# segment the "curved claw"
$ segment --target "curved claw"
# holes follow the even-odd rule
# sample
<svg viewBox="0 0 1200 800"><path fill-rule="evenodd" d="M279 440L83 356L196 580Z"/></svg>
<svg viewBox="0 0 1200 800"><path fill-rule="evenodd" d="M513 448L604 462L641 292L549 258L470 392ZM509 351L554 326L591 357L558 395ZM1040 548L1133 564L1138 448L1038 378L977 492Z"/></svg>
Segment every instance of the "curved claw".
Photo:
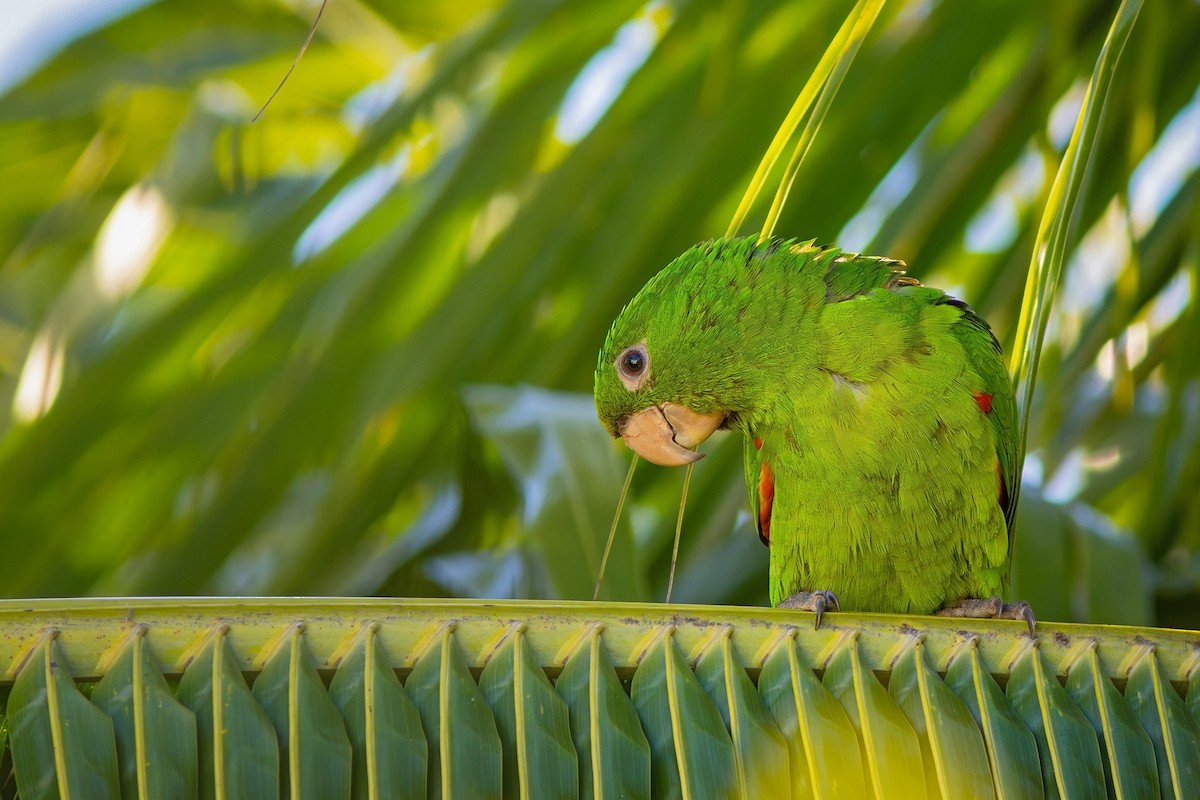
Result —
<svg viewBox="0 0 1200 800"><path fill-rule="evenodd" d="M822 590L797 592L780 602L777 607L809 611L815 614L814 630L820 630L823 615L826 610L835 611L840 611L840 603L837 597L832 591Z"/></svg>
<svg viewBox="0 0 1200 800"><path fill-rule="evenodd" d="M1035 629L1036 621L1030 605L1025 601L1016 601L1009 604L1004 604L1001 612L999 618L1003 619L1022 620L1026 622L1031 637L1035 635Z"/></svg>

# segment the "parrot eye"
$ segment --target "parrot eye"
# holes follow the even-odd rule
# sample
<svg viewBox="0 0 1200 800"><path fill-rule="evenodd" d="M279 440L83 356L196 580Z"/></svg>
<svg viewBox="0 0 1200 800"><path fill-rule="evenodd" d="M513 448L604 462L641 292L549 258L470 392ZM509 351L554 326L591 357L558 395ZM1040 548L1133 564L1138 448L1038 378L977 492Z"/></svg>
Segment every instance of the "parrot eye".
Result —
<svg viewBox="0 0 1200 800"><path fill-rule="evenodd" d="M649 355L644 341L625 349L618 357L616 361L616 367L620 378L625 387L631 391L636 391L642 387L648 377L650 364Z"/></svg>
<svg viewBox="0 0 1200 800"><path fill-rule="evenodd" d="M627 353L622 362L623 371L631 375L635 375L639 374L644 370L645 364L645 360L642 353L636 350Z"/></svg>

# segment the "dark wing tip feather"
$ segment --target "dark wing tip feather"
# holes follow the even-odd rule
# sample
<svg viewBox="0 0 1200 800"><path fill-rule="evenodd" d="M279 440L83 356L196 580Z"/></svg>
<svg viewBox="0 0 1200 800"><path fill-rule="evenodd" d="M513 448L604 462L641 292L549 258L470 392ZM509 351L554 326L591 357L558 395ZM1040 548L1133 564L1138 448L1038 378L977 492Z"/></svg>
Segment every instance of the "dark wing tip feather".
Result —
<svg viewBox="0 0 1200 800"><path fill-rule="evenodd" d="M947 295L937 301L936 305L950 305L962 311L962 321L974 327L987 334L991 341L992 347L997 354L1002 354L1003 350L999 342L987 321L973 311L967 303L951 296Z"/></svg>

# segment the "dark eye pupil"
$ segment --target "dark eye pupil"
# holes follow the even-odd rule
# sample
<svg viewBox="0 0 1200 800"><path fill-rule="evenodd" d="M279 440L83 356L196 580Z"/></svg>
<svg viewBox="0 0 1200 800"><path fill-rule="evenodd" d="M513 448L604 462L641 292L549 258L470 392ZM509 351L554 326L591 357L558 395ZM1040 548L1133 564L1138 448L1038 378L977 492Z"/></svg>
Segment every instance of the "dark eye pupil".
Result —
<svg viewBox="0 0 1200 800"><path fill-rule="evenodd" d="M624 356L623 364L626 372L633 374L638 374L645 368L645 360L643 355L637 351L632 351Z"/></svg>

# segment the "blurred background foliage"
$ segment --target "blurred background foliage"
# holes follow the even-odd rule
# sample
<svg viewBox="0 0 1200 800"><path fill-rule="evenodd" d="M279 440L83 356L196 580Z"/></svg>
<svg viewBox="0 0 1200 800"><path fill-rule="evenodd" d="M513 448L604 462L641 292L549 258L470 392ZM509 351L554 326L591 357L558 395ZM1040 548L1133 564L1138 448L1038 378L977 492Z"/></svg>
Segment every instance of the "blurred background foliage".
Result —
<svg viewBox="0 0 1200 800"><path fill-rule="evenodd" d="M628 457L596 424L589 394L596 353L611 319L646 279L692 243L722 234L765 146L850 7L850 2L637 0L420 3L397 0L330 0L309 52L259 122L249 120L288 68L319 5L308 0L234 0L227 3L57 0L16 13L0 62L0 586L4 595L245 593L588 598ZM1014 594L1032 601L1039 617L1200 627L1200 314L1197 309L1200 133L1200 5L1190 0L1147 3L1120 65L1075 225L1064 289L1051 323L1033 415L1021 506ZM776 232L905 259L913 275L970 301L1010 345L1038 218L1116 2L1021 0L889 2L849 73L793 189ZM767 554L748 524L737 441L714 439L693 480L674 596L678 601L765 604ZM682 472L641 467L602 595L614 599L662 598ZM746 224L758 230L770 191Z"/></svg>

